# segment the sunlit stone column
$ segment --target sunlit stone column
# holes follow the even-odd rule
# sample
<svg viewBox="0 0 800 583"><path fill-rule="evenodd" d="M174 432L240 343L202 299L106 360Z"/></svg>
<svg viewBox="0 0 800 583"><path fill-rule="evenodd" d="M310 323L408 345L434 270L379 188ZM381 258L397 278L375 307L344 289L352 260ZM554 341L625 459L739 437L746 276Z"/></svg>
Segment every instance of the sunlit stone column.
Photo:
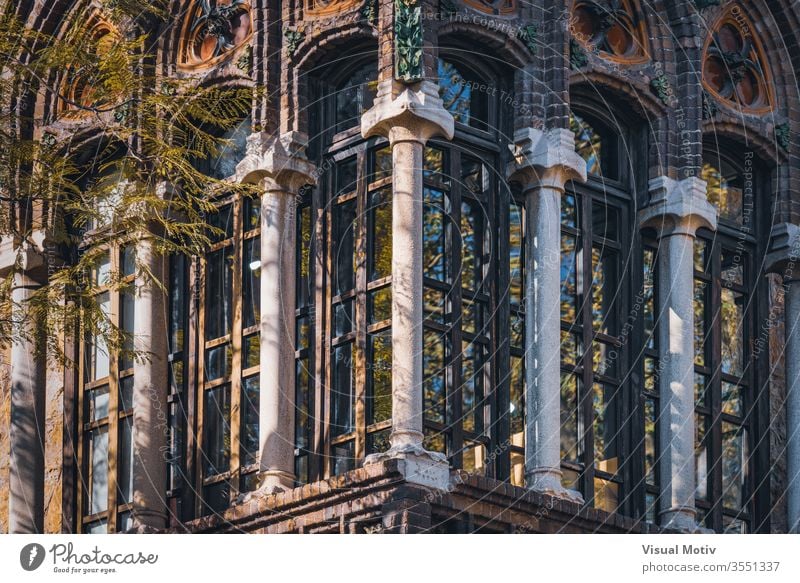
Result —
<svg viewBox="0 0 800 583"><path fill-rule="evenodd" d="M695 464L694 379L694 307L693 303L694 241L698 227L716 229L716 211L706 198L706 183L698 178L692 177L678 181L662 176L649 181L650 204L639 212L640 226L654 228L658 233L659 244L657 321L659 350L659 444L660 492L659 513L662 526L689 531L701 530L696 521L695 494L696 487Z"/></svg>
<svg viewBox="0 0 800 583"><path fill-rule="evenodd" d="M581 503L583 499L578 492L564 488L561 483L560 449L560 205L566 182L573 180L586 181L586 163L575 151L573 133L564 129L543 130L528 128L515 133L515 159L508 171L509 179L521 184L525 195L526 221L525 302L526 306L525 351L526 394L525 461L526 484L529 489Z"/></svg>
<svg viewBox="0 0 800 583"><path fill-rule="evenodd" d="M454 129L453 117L443 106L436 83L424 81L408 86L396 84L391 80L381 82L373 107L362 116L362 135L366 138L377 135L388 137L392 151L393 167L392 240L392 432L390 436L391 447L386 453L369 456L365 463L373 463L388 458L404 459L404 472L408 481L439 486L448 482L449 468L445 457L439 453L426 451L423 447L423 294L423 158L425 142L436 134L452 139Z"/></svg>
<svg viewBox="0 0 800 583"><path fill-rule="evenodd" d="M44 262L41 253L25 242L21 247L7 239L0 247L0 276L5 277L12 270L16 271L11 292L12 318L10 359L11 421L10 426L9 533L42 533L44 526L44 473L46 370L43 337L38 329L35 314L31 312L30 298L41 285Z"/></svg>
<svg viewBox="0 0 800 583"><path fill-rule="evenodd" d="M316 169L305 157L306 137L301 134L289 131L277 139L256 133L248 139L248 156L237 167L237 174L243 182L258 184L263 188L261 205L260 352L259 436L261 444L259 493L270 493L293 488L295 483L294 456L295 391L294 386L295 364L295 274L296 202L301 188L316 181Z"/></svg>
<svg viewBox="0 0 800 583"><path fill-rule="evenodd" d="M800 534L800 226L784 223L774 227L769 253L766 260L767 270L781 275L784 288L784 315L785 337L784 355L786 371L785 377L786 389L786 448L787 470L786 482L787 520L787 530L791 533Z"/></svg>
<svg viewBox="0 0 800 583"><path fill-rule="evenodd" d="M149 233L138 238L135 249L137 263L134 300L134 348L145 356L134 361L133 392L133 471L132 513L134 529L160 529L167 525L166 485L168 440L168 383L166 307L166 297L162 286L167 284L167 258L156 251L154 238Z"/></svg>

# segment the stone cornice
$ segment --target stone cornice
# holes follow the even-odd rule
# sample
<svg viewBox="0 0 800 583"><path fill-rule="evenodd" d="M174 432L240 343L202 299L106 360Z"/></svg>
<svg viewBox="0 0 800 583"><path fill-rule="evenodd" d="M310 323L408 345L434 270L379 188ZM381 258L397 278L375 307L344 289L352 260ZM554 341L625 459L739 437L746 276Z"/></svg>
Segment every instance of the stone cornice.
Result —
<svg viewBox="0 0 800 583"><path fill-rule="evenodd" d="M392 144L401 141L415 141L424 143L433 136L442 136L449 140L454 136L454 119L451 113L445 109L438 92L438 85L430 81L422 81L415 85L406 87L396 94L396 85L391 79L380 82L373 107L363 114L361 122L361 132L364 138L375 136L386 136Z"/></svg>
<svg viewBox="0 0 800 583"><path fill-rule="evenodd" d="M568 181L573 180L586 181L587 177L586 162L575 150L574 134L569 130L558 128L543 130L532 128L523 128L515 132L513 149L514 157L507 170L507 175L510 180L522 182L527 190L534 187L545 186L562 190Z"/></svg>
<svg viewBox="0 0 800 583"><path fill-rule="evenodd" d="M659 176L649 181L650 203L639 212L639 228L655 228L659 233L659 237L681 234L695 236L698 229L703 227L713 230L717 228L717 211L708 201L706 195L706 182L696 177L691 177L678 181L666 176Z"/></svg>

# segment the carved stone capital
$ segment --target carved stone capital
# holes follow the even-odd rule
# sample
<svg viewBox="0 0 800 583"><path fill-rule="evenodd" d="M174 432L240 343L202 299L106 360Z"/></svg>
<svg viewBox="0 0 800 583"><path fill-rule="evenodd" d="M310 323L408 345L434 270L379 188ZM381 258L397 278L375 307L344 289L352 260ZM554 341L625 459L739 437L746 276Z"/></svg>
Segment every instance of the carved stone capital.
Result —
<svg viewBox="0 0 800 583"><path fill-rule="evenodd" d="M12 237L3 238L0 242L0 277L4 277L10 272L15 269L26 275L28 279L33 278L30 283L32 285L43 282L45 278L44 235L43 231L35 231L30 240L22 241L16 240Z"/></svg>
<svg viewBox="0 0 800 583"><path fill-rule="evenodd" d="M770 238L770 244L766 259L766 272L771 273L777 273L783 276L785 281L800 281L800 226L789 223L781 223L774 226Z"/></svg>
<svg viewBox="0 0 800 583"><path fill-rule="evenodd" d="M515 131L513 151L515 160L510 163L507 173L510 180L521 182L526 190L543 186L563 190L566 183L571 180L587 181L586 161L575 152L574 134L566 129L556 128L548 130L533 128L525 128Z"/></svg>
<svg viewBox="0 0 800 583"><path fill-rule="evenodd" d="M399 141L415 141L423 144L433 136L442 136L449 140L454 136L454 119L451 113L444 108L443 102L439 96L437 84L429 81L424 81L411 86L405 86L398 92L394 80L384 80L379 85L373 107L363 114L361 122L361 133L366 138L374 136L386 136L392 145Z"/></svg>
<svg viewBox="0 0 800 583"><path fill-rule="evenodd" d="M262 132L250 134L247 139L247 155L236 167L235 180L242 183L255 184L263 183L266 191L277 192L283 191L293 195L297 194L300 188L308 184L315 184L317 179L317 169L306 157L307 137L300 132L287 132L278 136Z"/></svg>
<svg viewBox="0 0 800 583"><path fill-rule="evenodd" d="M650 203L639 212L639 228L651 227L656 229L661 237L682 234L694 237L698 229L704 227L715 231L717 226L717 211L708 201L706 195L706 182L696 177L691 177L678 181L666 176L660 176L649 181Z"/></svg>

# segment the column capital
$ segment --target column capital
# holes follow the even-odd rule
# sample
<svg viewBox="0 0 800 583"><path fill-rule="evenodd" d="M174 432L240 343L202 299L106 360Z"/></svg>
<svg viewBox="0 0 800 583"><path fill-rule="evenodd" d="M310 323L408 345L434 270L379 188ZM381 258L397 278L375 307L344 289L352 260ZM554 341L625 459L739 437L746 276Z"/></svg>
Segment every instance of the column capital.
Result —
<svg viewBox="0 0 800 583"><path fill-rule="evenodd" d="M234 179L238 182L252 184L264 183L265 189L269 191L283 191L295 195L305 184L316 184L318 173L316 168L307 158L305 152L308 142L306 134L292 131L277 135L264 132L252 133L247 139L247 153L244 159L237 165Z"/></svg>
<svg viewBox="0 0 800 583"><path fill-rule="evenodd" d="M696 177L690 177L677 181L666 176L660 176L650 180L648 187L651 202L639 212L639 228L651 227L659 230L659 237L682 234L694 237L699 228L703 227L713 230L717 228L717 210L707 201L706 190L706 182Z"/></svg>
<svg viewBox="0 0 800 583"><path fill-rule="evenodd" d="M13 270L23 273L31 280L31 284L42 284L45 278L44 235L44 231L35 231L29 240L22 240L11 237L5 237L0 242L0 277L6 276Z"/></svg>
<svg viewBox="0 0 800 583"><path fill-rule="evenodd" d="M800 281L800 226L789 223L779 223L773 227L770 237L769 247L765 263L765 269L767 273L777 273L783 276L785 281Z"/></svg>
<svg viewBox="0 0 800 583"><path fill-rule="evenodd" d="M587 181L586 161L575 151L574 135L570 130L559 128L544 130L533 128L524 128L515 131L513 148L514 160L510 164L507 171L509 179L522 182L528 189L539 186L544 186L563 191L566 183L571 180Z"/></svg>
<svg viewBox="0 0 800 583"><path fill-rule="evenodd" d="M362 115L361 132L363 137L386 136L392 145L399 141L415 141L423 144L432 137L439 135L449 140L454 136L454 119L451 113L444 108L443 102L439 95L439 86L431 81L424 81L408 86L399 85L389 78L379 83L377 94L373 106Z"/></svg>

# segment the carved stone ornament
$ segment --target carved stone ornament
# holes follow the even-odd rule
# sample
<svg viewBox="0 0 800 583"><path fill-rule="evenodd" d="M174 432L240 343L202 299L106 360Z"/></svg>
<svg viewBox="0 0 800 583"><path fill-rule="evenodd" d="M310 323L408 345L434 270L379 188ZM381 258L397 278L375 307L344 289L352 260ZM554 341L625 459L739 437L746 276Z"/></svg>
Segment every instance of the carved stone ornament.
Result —
<svg viewBox="0 0 800 583"><path fill-rule="evenodd" d="M253 28L250 4L244 0L197 0L186 13L186 18L182 29L180 53L178 62L179 68L191 70L213 66L248 43L252 35Z"/></svg>
<svg viewBox="0 0 800 583"><path fill-rule="evenodd" d="M421 8L420 0L395 0L395 23L394 30L395 62L394 75L397 80L407 83L419 81L423 77L422 46L422 31Z"/></svg>

